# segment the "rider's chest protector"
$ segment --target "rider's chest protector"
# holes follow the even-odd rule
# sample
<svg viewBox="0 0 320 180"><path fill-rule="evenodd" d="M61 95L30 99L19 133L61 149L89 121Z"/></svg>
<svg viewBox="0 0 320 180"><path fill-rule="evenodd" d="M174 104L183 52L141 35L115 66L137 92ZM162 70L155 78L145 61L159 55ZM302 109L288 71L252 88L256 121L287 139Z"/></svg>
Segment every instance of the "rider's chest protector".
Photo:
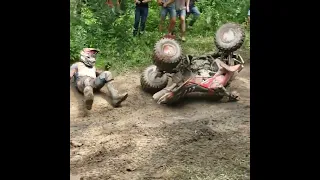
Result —
<svg viewBox="0 0 320 180"><path fill-rule="evenodd" d="M78 75L79 77L86 76L94 78L96 78L96 68L94 67L91 68L86 66L86 65L82 63L78 63Z"/></svg>

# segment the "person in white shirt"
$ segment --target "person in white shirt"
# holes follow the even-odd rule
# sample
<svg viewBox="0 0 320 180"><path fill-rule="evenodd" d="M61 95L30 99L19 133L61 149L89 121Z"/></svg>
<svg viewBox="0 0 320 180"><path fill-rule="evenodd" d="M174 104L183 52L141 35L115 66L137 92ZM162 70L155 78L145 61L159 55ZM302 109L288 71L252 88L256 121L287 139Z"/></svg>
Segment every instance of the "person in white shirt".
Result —
<svg viewBox="0 0 320 180"><path fill-rule="evenodd" d="M76 83L76 87L80 92L84 94L85 105L88 110L91 110L94 98L94 91L98 91L105 85L110 93L112 101L112 106L117 107L128 97L128 93L120 94L118 92L110 82L114 80L110 71L98 71L95 67L96 55L98 54L99 50L92 48L84 48L80 53L80 61L73 64L70 69L70 80L75 76Z"/></svg>

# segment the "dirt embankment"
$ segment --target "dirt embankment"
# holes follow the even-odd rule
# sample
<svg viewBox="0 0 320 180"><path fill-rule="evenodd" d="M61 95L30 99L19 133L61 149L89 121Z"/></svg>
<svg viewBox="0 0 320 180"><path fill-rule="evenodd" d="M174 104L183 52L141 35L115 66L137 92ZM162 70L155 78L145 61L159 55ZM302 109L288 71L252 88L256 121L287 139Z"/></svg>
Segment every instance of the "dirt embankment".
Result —
<svg viewBox="0 0 320 180"><path fill-rule="evenodd" d="M114 83L120 90L129 92L129 97L123 104L121 108L113 108L107 103L108 99L104 93L97 94L91 112L85 111L81 105L82 96L72 88L70 88L71 99L70 116L70 138L74 144L70 146L70 174L81 176L85 179L115 179L119 180L162 179L197 179L224 180L249 179L250 171L249 163L250 155L250 121L250 66L246 65L245 69L241 72L232 85L232 88L238 91L243 98L237 103L217 103L204 100L187 100L176 107L172 108L156 104L152 99L151 95L145 93L140 90L139 79L139 73L131 73L116 77ZM103 88L103 92L108 91Z"/></svg>

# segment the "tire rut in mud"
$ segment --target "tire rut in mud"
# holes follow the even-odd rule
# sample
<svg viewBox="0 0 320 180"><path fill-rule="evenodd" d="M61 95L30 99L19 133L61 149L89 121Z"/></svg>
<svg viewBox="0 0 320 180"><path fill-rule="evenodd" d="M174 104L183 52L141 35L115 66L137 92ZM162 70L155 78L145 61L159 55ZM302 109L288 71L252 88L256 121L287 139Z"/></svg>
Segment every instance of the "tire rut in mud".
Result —
<svg viewBox="0 0 320 180"><path fill-rule="evenodd" d="M99 97L95 98L96 104L88 116L71 116L71 122L76 128L69 138L84 144L79 147L71 147L70 173L80 175L86 179L115 179L119 180L130 179L186 179L199 177L205 179L221 179L225 178L249 180L250 139L249 122L250 113L249 75L246 68L239 74L240 78L231 86L240 90L245 99L237 103L217 103L205 101L189 102L179 107L173 108L157 105L152 99L151 95L141 91L139 79L140 74L132 74L116 77L114 83L121 90L128 90L130 95L121 108L111 108L105 100Z"/></svg>

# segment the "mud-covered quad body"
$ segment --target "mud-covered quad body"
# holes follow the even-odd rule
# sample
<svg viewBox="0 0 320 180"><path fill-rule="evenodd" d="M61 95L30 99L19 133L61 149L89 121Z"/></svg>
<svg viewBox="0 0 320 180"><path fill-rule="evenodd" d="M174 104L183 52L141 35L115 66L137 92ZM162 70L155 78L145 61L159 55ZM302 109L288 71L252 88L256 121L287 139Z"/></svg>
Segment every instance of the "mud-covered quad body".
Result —
<svg viewBox="0 0 320 180"><path fill-rule="evenodd" d="M141 76L141 86L144 91L154 94L155 92L154 98L156 100L160 98L155 96L163 96L160 92L166 90L171 91L187 81L190 77L199 76L197 77L209 78L214 76L220 69L216 62L221 61L229 66L241 65L239 72L242 68L244 62L241 56L233 53L242 46L245 36L243 29L237 24L231 23L227 23L219 28L216 34L215 43L216 46L219 51L205 54L200 56L182 55L182 49L179 43L173 39L167 37L163 38L156 43L154 48L153 65L151 65L144 70ZM238 72L233 72L233 76L224 87L227 87Z"/></svg>

